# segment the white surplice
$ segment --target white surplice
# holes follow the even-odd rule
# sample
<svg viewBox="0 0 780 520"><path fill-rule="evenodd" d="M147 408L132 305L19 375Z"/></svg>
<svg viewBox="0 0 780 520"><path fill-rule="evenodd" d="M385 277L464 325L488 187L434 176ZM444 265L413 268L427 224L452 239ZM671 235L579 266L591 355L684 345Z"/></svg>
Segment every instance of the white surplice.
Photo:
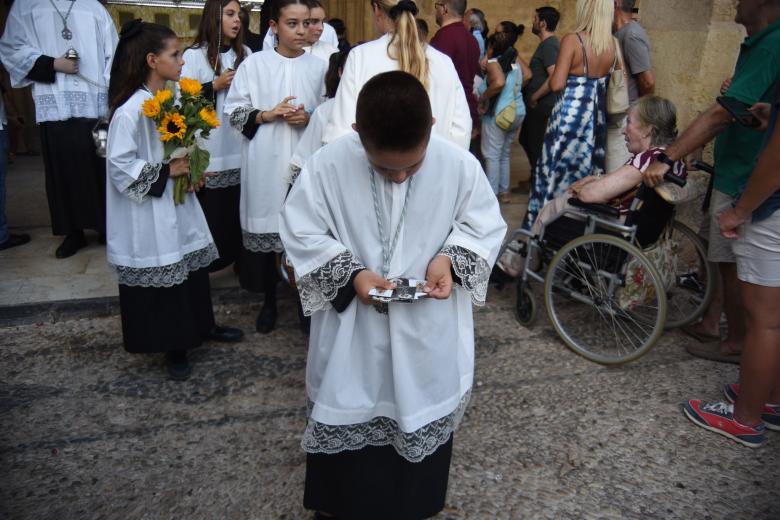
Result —
<svg viewBox="0 0 780 520"><path fill-rule="evenodd" d="M304 48L305 51L323 60L329 65L330 56L335 53L339 52L338 48L322 40L319 40L312 45Z"/></svg>
<svg viewBox="0 0 780 520"><path fill-rule="evenodd" d="M328 99L315 110L307 127L300 140L290 161L290 169L291 171L290 184L292 184L306 161L318 150L322 147L323 143L322 138L327 124L332 114L333 108L335 103L334 99Z"/></svg>
<svg viewBox="0 0 780 520"><path fill-rule="evenodd" d="M380 73L398 70L398 62L389 56L388 48L393 34L386 34L376 40L359 45L351 50L347 59L336 96L336 106L324 137L324 142L330 142L343 135L350 133L354 122L358 95L364 84L371 78ZM449 57L426 44L425 51L429 67L429 79L428 92L432 107L432 113L435 120L434 133L452 141L465 149L470 148L472 121L464 92L453 63Z"/></svg>
<svg viewBox="0 0 780 520"><path fill-rule="evenodd" d="M330 304L339 290L349 283L351 274L363 267L381 273L382 251L367 159L356 132L326 145L307 162L288 197L280 219L280 232L287 255L294 267L304 312L312 316L306 376L307 392L312 408L302 446L309 452L331 453L378 444L392 444L401 455L412 461L420 460L448 440L465 408L472 384L474 367L473 303L484 304L489 275L506 230L496 199L478 161L467 152L438 136L432 136L423 164L411 180L398 185L376 175L377 197L386 238L392 236L401 217L407 190L412 190L388 277L424 279L429 262L440 253L449 256L461 281L447 300L422 300L411 304L389 303L389 314L383 314L354 298L343 312L337 312Z"/></svg>
<svg viewBox="0 0 780 520"><path fill-rule="evenodd" d="M210 188L221 187L238 184L240 180L241 156L241 143L243 138L240 132L231 126L223 114L223 110L228 89L224 89L215 93L215 109L220 119L220 126L211 131L208 139L204 141L203 146L210 154L208 172L219 173L206 179L206 186ZM217 77L214 71L213 64L209 63L206 45L202 47L187 49L183 55L184 63L181 76L198 80L201 84L212 83ZM220 59L223 71L229 68L235 69L236 52L231 48L226 52L220 53ZM244 45L245 60L251 54L251 50Z"/></svg>
<svg viewBox="0 0 780 520"><path fill-rule="evenodd" d="M281 251L281 243L278 238L278 216L287 193L290 160L305 128L291 126L281 120L259 125L253 139L242 138L242 147L240 218L245 247L251 251L260 252ZM303 104L306 110L312 112L323 100L321 91L326 69L323 61L304 52L297 58L286 58L273 49L253 54L242 62L237 71L226 99L223 115L235 128L242 129L252 122L248 120L254 110L270 111L286 97L295 96L291 103L296 105Z"/></svg>
<svg viewBox="0 0 780 520"><path fill-rule="evenodd" d="M183 204L175 206L173 200L173 179L168 178L164 193L159 198L148 194L150 188L159 178L164 156L163 146L154 121L142 115L142 103L153 96L148 90L139 89L113 115L109 128L107 146L107 260L118 271L120 283L134 286L169 287L183 282L191 271L207 266L218 257L206 219L195 194L188 193Z"/></svg>
<svg viewBox="0 0 780 520"><path fill-rule="evenodd" d="M72 33L72 40L67 40L62 37L63 22L49 0L18 0L12 5L0 43L0 58L8 71L14 88L21 88L33 84L32 94L35 102L37 122L62 121L72 118L85 118L96 119L107 114L107 93L112 57L118 41L118 36L112 19L105 7L95 0L53 0L56 7L64 17L72 4L72 10L67 20L68 27ZM41 56L60 58L71 48L75 49L79 56L79 75L57 73L53 84L32 81L26 77Z"/></svg>

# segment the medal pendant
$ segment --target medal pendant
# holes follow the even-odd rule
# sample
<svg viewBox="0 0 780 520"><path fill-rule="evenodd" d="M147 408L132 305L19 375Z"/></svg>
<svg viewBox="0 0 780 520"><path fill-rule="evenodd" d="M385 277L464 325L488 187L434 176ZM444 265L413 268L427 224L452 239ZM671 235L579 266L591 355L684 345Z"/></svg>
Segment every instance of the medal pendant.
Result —
<svg viewBox="0 0 780 520"><path fill-rule="evenodd" d="M70 28L64 27L61 33L62 37L66 40L71 40L72 38L72 32L68 29Z"/></svg>

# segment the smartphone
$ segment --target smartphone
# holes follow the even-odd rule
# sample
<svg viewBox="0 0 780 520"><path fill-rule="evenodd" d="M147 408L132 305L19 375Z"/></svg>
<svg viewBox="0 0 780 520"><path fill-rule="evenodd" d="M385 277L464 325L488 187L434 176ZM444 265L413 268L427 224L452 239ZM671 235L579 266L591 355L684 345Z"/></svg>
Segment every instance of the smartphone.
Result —
<svg viewBox="0 0 780 520"><path fill-rule="evenodd" d="M754 128L760 126L760 121L751 113L749 111L750 106L732 97L724 96L719 96L715 100L734 117L738 123L744 126Z"/></svg>

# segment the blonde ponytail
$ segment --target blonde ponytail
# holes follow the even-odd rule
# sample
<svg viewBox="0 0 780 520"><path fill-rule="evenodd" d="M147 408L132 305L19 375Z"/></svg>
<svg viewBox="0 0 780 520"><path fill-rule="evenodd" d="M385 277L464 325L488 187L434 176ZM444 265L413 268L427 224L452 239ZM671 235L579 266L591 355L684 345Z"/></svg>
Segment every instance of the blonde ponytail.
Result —
<svg viewBox="0 0 780 520"><path fill-rule="evenodd" d="M395 28L388 47L388 53L391 58L398 61L399 69L410 74L419 80L427 89L429 85L429 67L424 45L419 36L414 15L411 8L416 12L416 7L411 0L373 0L375 4L379 6L386 15L393 21ZM405 7L403 10L398 7Z"/></svg>
<svg viewBox="0 0 780 520"><path fill-rule="evenodd" d="M612 27L614 15L614 0L578 0L576 7L576 32L585 32L590 35L591 46L594 54L598 56L612 49L613 45Z"/></svg>

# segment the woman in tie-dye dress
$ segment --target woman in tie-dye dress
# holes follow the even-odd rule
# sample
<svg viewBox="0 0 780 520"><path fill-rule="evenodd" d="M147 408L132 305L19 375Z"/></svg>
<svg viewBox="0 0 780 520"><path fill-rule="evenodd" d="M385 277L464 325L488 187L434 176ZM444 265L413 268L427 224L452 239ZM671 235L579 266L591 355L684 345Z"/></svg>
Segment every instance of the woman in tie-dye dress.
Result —
<svg viewBox="0 0 780 520"><path fill-rule="evenodd" d="M537 163L527 211L523 227L529 229L535 220L540 209L549 201L563 193L571 184L584 177L604 173L606 138L606 103L607 79L610 72L616 65L616 42L611 33L614 4L613 0L577 0L577 31L562 38L560 51L553 74L549 81L551 90L560 93L548 123L541 157Z"/></svg>

